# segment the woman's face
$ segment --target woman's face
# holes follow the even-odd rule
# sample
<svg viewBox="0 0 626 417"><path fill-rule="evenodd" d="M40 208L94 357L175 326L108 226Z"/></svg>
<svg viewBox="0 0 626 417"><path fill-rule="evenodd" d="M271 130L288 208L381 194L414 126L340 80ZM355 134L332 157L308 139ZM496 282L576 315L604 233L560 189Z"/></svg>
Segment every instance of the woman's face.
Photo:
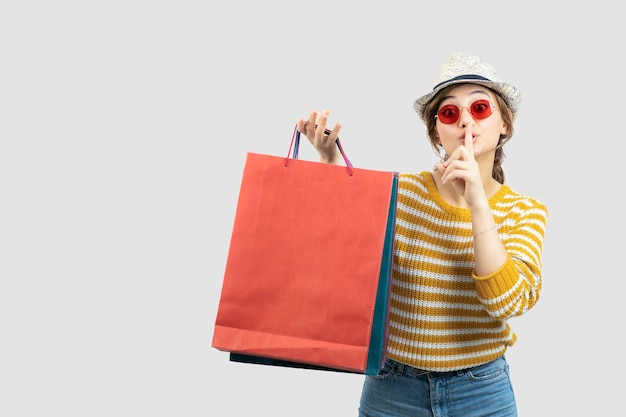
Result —
<svg viewBox="0 0 626 417"><path fill-rule="evenodd" d="M450 90L439 104L436 125L438 143L443 147L447 155L451 155L457 147L464 144L465 137L467 130L471 129L473 140L474 157L478 160L481 155L489 155L492 160L501 135L507 133L508 128L501 115L501 111L507 111L507 109L499 109L493 92L487 88L476 84L462 84Z"/></svg>

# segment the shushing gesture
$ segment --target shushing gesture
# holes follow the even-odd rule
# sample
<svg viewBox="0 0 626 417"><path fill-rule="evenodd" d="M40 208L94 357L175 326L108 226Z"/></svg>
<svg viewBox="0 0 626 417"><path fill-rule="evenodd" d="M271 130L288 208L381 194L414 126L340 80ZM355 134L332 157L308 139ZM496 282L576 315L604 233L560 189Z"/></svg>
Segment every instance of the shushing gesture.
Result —
<svg viewBox="0 0 626 417"><path fill-rule="evenodd" d="M466 127L463 145L459 146L446 160L437 164L437 169L442 176L441 179L444 184L451 183L457 193L463 196L470 207L472 202L472 197L476 198L482 195L483 199L485 195L479 165L474 156L472 125L470 122Z"/></svg>

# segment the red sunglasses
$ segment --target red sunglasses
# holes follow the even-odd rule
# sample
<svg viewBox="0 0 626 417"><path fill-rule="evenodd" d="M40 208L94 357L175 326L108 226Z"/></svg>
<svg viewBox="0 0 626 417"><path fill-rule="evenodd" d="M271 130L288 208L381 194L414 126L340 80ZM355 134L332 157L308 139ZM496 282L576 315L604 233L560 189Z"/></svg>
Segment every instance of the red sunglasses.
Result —
<svg viewBox="0 0 626 417"><path fill-rule="evenodd" d="M474 119L480 120L488 118L492 113L495 106L490 101L482 99L484 100L478 100L472 103L468 108L470 113ZM462 109L455 105L449 104L440 108L435 118L446 124L453 124L459 119Z"/></svg>

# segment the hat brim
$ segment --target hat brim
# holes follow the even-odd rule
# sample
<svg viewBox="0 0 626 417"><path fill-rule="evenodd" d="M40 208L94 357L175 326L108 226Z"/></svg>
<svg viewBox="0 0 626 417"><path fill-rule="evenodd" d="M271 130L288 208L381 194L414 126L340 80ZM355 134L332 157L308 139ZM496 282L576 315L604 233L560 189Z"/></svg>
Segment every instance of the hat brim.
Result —
<svg viewBox="0 0 626 417"><path fill-rule="evenodd" d="M521 94L513 85L507 83L490 81L491 80L483 80L472 78L459 77L439 84L429 93L415 100L414 105L414 109L422 120L424 120L424 111L429 102L443 89L451 85L460 84L476 84L484 86L498 93L505 101L511 109L513 114L514 119L517 115L521 106L522 99Z"/></svg>

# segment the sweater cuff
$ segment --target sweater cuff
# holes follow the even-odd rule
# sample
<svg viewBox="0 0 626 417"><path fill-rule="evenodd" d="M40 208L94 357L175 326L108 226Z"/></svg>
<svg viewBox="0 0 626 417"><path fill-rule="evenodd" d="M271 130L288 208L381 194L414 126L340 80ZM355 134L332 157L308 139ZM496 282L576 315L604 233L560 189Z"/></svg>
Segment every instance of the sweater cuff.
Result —
<svg viewBox="0 0 626 417"><path fill-rule="evenodd" d="M473 270L472 272L472 276L476 283L477 292L480 297L486 299L493 299L505 293L515 286L519 278L519 272L509 253L509 255L507 259L498 270L491 274L486 276L477 276Z"/></svg>

